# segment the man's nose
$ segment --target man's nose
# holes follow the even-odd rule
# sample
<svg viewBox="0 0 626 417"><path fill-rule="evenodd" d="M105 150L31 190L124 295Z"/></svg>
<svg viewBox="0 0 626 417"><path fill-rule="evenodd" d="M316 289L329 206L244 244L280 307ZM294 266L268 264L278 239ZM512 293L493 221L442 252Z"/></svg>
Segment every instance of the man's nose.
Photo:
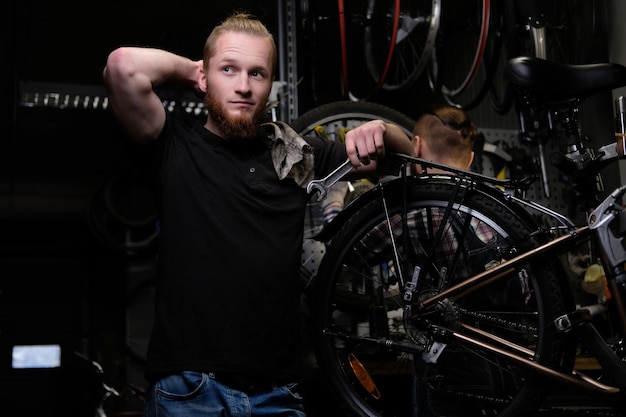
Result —
<svg viewBox="0 0 626 417"><path fill-rule="evenodd" d="M250 81L249 77L247 73L244 73L239 77L237 86L237 90L241 92L246 92L250 91Z"/></svg>

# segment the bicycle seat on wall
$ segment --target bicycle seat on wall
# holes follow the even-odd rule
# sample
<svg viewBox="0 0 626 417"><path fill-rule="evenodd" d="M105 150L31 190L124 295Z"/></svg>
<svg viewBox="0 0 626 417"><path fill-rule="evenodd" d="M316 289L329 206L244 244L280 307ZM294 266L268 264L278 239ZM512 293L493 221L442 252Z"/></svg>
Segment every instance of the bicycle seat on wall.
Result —
<svg viewBox="0 0 626 417"><path fill-rule="evenodd" d="M577 99L582 100L599 93L615 89L626 85L626 67L615 63L577 64L579 65L564 64L533 57L517 57L508 61L505 71L505 77L510 83L528 90L531 94L548 102L563 102Z"/></svg>

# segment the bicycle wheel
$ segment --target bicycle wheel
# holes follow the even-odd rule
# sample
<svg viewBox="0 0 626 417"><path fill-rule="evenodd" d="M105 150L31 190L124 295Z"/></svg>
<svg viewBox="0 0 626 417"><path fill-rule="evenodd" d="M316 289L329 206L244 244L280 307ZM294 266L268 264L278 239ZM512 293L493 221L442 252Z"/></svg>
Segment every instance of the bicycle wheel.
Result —
<svg viewBox="0 0 626 417"><path fill-rule="evenodd" d="M537 405L546 391L545 382L514 361L492 352L483 345L470 343L472 336L492 345L498 337L510 343L501 349L518 349L525 358L555 368L572 365L565 350L576 346L550 332L546 323L565 311L569 299L558 284L564 273L555 257L537 256L515 270L467 291L436 299L437 295L513 255L530 249L537 243L531 235L535 228L526 213L507 204L495 190L440 177L428 179L409 178L406 198L408 234L403 232L402 218L404 199L402 179L392 181L371 191L385 198L372 198L352 216L332 240L321 265L313 294L314 341L318 363L339 403L351 414L363 416L390 416L411 415L413 408L428 409L433 415L460 416L487 415L518 416ZM407 277L417 291L407 291L399 285L401 274ZM451 211L446 213L451 197L458 191ZM416 271L415 267L421 268L416 280L412 280L410 271ZM394 307L390 306L389 299L398 301ZM422 351L431 353L423 358Z"/></svg>
<svg viewBox="0 0 626 417"><path fill-rule="evenodd" d="M441 23L430 65L431 88L442 93L444 97L451 104L462 108L469 109L478 105L487 92L490 80L482 64L490 27L491 11L490 0L444 0L442 4L442 16Z"/></svg>
<svg viewBox="0 0 626 417"><path fill-rule="evenodd" d="M367 24L364 30L364 53L367 66L373 79L385 90L389 91L402 90L409 87L415 82L426 67L431 56L438 30L441 10L440 0L404 0L400 2L400 11L396 14L396 5L394 0L369 0L367 8Z"/></svg>
<svg viewBox="0 0 626 417"><path fill-rule="evenodd" d="M412 137L412 129L415 121L402 113L391 108L377 103L367 102L337 101L325 104L314 108L301 115L291 123L292 127L303 136L315 135L329 139L342 141L346 132L351 129L371 120L380 119L396 124L403 128L408 135ZM305 216L304 235L305 239L302 259L305 288L310 285L310 280L316 272L325 250L325 245L309 238L321 230L323 222L323 217L321 205L315 194L309 201ZM355 193L362 189L361 185L367 185L360 182L354 185ZM355 195L351 194L346 197L351 200Z"/></svg>
<svg viewBox="0 0 626 417"><path fill-rule="evenodd" d="M292 121L291 125L296 131L302 135L322 135L319 126L323 127L329 139L334 140L341 139L343 133L367 121L381 119L398 125L405 130L408 135L412 137L412 131L415 121L404 114L390 107L373 102L356 102L347 100L333 102L324 104L309 110Z"/></svg>
<svg viewBox="0 0 626 417"><path fill-rule="evenodd" d="M516 20L514 2L517 0L502 0L499 2L494 2L492 9L491 27L483 60L485 66L490 73L492 78L488 95L491 107L498 115L505 115L512 109L514 102L514 93L511 87L502 75L509 57L518 56L523 53L519 51L518 42L519 37L516 27Z"/></svg>

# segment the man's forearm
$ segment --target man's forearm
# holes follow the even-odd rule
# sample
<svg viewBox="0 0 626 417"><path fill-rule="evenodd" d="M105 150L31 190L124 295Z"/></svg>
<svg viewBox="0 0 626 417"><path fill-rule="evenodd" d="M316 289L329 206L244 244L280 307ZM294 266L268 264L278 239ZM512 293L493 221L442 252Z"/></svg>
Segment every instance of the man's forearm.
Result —
<svg viewBox="0 0 626 417"><path fill-rule="evenodd" d="M168 81L175 81L193 85L197 79L198 63L190 59L164 50L152 48L130 47L122 47L115 50L109 55L105 72L105 79L111 77L131 79L141 77L146 77L153 87Z"/></svg>

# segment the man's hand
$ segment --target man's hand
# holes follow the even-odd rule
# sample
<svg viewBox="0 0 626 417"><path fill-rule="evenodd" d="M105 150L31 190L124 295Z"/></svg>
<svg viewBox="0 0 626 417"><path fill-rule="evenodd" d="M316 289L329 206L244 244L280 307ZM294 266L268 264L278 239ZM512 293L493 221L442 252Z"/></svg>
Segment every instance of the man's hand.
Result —
<svg viewBox="0 0 626 417"><path fill-rule="evenodd" d="M381 120L371 120L347 132L345 136L345 142L347 154L353 166L357 168L363 165L370 165L371 161L384 156L385 152L384 136L387 130L386 123Z"/></svg>

